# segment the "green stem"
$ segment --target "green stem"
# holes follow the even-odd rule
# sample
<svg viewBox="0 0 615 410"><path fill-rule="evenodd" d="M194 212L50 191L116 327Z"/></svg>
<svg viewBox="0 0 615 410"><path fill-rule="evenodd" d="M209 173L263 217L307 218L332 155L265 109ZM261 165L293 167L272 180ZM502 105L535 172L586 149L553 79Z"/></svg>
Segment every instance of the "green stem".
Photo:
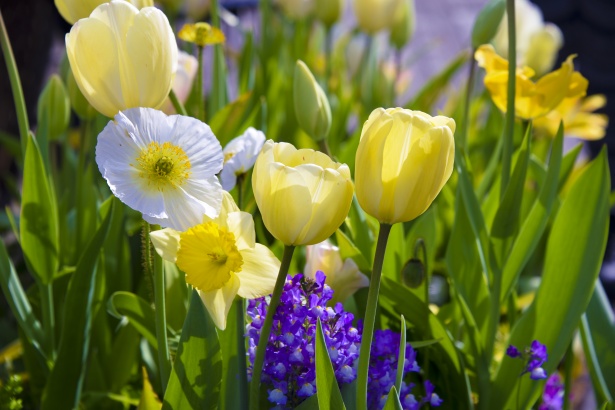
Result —
<svg viewBox="0 0 615 410"><path fill-rule="evenodd" d="M429 304L429 288L430 280L429 269L426 246L422 238L418 238L415 244L414 253L414 257L417 258L419 250L420 249L422 253L423 264L425 272L424 292L425 304L427 307L427 315L425 319L427 321L424 323L429 323L429 317L430 313ZM423 374L425 379L429 379L429 350L430 352L429 346L425 348L423 356L424 357Z"/></svg>
<svg viewBox="0 0 615 410"><path fill-rule="evenodd" d="M169 98L176 112L181 115L186 116L188 115L186 110L184 106L179 100L176 95L172 88L169 93Z"/></svg>
<svg viewBox="0 0 615 410"><path fill-rule="evenodd" d="M155 312L156 333L158 348L159 372L163 396L170 376L171 368L167 335L166 315L165 294L165 281L163 259L156 253L154 253L154 290ZM148 240L146 247L149 247L149 237Z"/></svg>
<svg viewBox="0 0 615 410"><path fill-rule="evenodd" d="M246 403L248 389L247 380L246 350L245 325L245 314L246 310L245 303L245 299L241 298L236 298L234 305L236 312L237 351L238 364L237 369L238 379L236 389L245 397L241 397L241 409L247 408Z"/></svg>
<svg viewBox="0 0 615 410"><path fill-rule="evenodd" d="M329 92L329 86L331 78L332 70L332 42L333 44L332 35L332 31L331 26L326 26L325 43L325 65L326 63L325 72L325 79L324 83L325 87L325 91Z"/></svg>
<svg viewBox="0 0 615 410"><path fill-rule="evenodd" d="M517 385L517 396L516 400L517 406L516 406L519 410L521 409L520 404L520 400L521 384L523 381L523 377L520 377L518 382Z"/></svg>
<svg viewBox="0 0 615 410"><path fill-rule="evenodd" d="M318 141L319 150L327 155L331 158L333 158L332 157L326 138Z"/></svg>
<svg viewBox="0 0 615 410"><path fill-rule="evenodd" d="M392 225L381 223L380 228L370 281L366 311L361 345L360 349L356 403L359 410L367 410L367 390L368 372L370 357L370 352L373 336L380 284L382 269L386 248L387 242Z"/></svg>
<svg viewBox="0 0 615 410"><path fill-rule="evenodd" d="M251 384L250 389L250 410L258 410L260 406L260 387L261 375L264 363L265 352L272 328L273 316L278 306L292 258L295 247L291 245L285 245L284 252L277 279L267 312L266 318L261 331L255 357Z"/></svg>
<svg viewBox="0 0 615 410"><path fill-rule="evenodd" d="M204 46L197 46L197 50L198 68L196 81L197 97L197 119L205 122L205 102L203 92L203 54Z"/></svg>
<svg viewBox="0 0 615 410"><path fill-rule="evenodd" d="M14 100L20 135L22 154L22 159L25 155L28 138L29 127L28 116L25 101L18 70L4 21L0 10L0 44L7 68L8 73Z"/></svg>
<svg viewBox="0 0 615 410"><path fill-rule="evenodd" d="M269 59L269 48L272 46L269 42L269 27L271 23L271 0L259 0L259 8L261 15L261 51L260 56L263 82L264 86L263 90L263 94L266 94L266 88L268 84L268 73L267 66Z"/></svg>
<svg viewBox="0 0 615 410"><path fill-rule="evenodd" d="M43 322L44 332L46 341L45 348L48 359L53 362L55 359L55 317L54 308L53 287L52 282L48 284L40 284L39 289L40 293Z"/></svg>
<svg viewBox="0 0 615 410"><path fill-rule="evenodd" d="M506 119L503 137L504 141L502 157L502 173L501 182L500 199L503 198L510 178L511 164L512 160L515 113L516 68L516 45L515 12L515 0L507 0L508 43L508 75L507 104Z"/></svg>
<svg viewBox="0 0 615 410"><path fill-rule="evenodd" d="M237 181L236 183L238 196L236 197L238 198L237 205L241 211L243 208L244 197L243 190L243 183L245 178L245 174L241 174L237 176Z"/></svg>
<svg viewBox="0 0 615 410"><path fill-rule="evenodd" d="M567 348L564 371L565 371L565 384L564 401L563 410L570 410L572 406L570 399L573 379L572 378L573 369L574 361L574 354L572 345L572 341Z"/></svg>
<svg viewBox="0 0 615 410"><path fill-rule="evenodd" d="M474 86L476 67L475 61L471 57L466 87L465 101L463 113L463 127L462 131L459 135L459 145L462 150L465 151L467 150L467 143L469 131L469 116L471 100L472 91ZM473 49L472 56L473 56L475 51Z"/></svg>

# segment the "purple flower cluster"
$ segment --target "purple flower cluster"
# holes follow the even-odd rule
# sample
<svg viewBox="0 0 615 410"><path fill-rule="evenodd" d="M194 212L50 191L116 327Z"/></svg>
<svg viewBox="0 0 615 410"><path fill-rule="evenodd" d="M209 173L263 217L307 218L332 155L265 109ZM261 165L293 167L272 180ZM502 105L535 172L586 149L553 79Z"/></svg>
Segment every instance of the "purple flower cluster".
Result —
<svg viewBox="0 0 615 410"><path fill-rule="evenodd" d="M564 402L565 387L558 373L553 373L547 380L543 393L542 398L542 402L538 408L538 410L562 410Z"/></svg>
<svg viewBox="0 0 615 410"><path fill-rule="evenodd" d="M351 313L345 312L341 303L336 304L334 308L326 307L334 292L325 283L325 275L321 272L317 272L314 280L306 278L301 274L287 277L279 305L273 317L273 326L266 352L262 380L268 387L268 400L282 408L291 408L296 406L306 398L313 395L316 391L315 374L315 340L317 319L320 318L330 356L338 383L351 383L356 377L355 361L358 357L361 338L359 330L351 325L354 317ZM264 322L270 298L260 298L249 301L247 312L252 321L247 327L249 342L248 352L250 363L248 371L250 377L262 326Z"/></svg>
<svg viewBox="0 0 615 410"><path fill-rule="evenodd" d="M523 352L513 345L509 346L506 352L507 355L512 358L517 358L526 361L526 366L521 374L530 373L530 378L534 380L547 379L547 372L542 367L543 363L547 361L548 357L546 345L541 344L538 340L534 340L529 348L526 347Z"/></svg>
<svg viewBox="0 0 615 410"><path fill-rule="evenodd" d="M395 384L399 346L401 337L399 333L388 330L376 330L371 348L371 357L368 378L368 408L373 409L382 409L386 402L391 387ZM427 379L424 384L425 396L419 399L411 392L416 384L403 382L400 391L400 397L403 409L408 410L416 410L428 403L433 407L439 407L443 402L434 391L436 387ZM416 361L416 352L409 343L406 343L405 360L403 365L404 377L411 372L419 372L420 369Z"/></svg>

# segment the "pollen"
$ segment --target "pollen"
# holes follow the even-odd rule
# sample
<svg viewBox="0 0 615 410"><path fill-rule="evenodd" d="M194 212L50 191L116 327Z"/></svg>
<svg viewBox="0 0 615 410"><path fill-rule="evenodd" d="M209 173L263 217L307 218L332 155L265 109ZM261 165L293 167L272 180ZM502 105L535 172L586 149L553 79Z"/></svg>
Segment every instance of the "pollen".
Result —
<svg viewBox="0 0 615 410"><path fill-rule="evenodd" d="M134 166L139 172L139 176L149 189L154 189L160 191L177 188L182 186L190 176L191 172L191 164L187 155L182 148L169 142L161 144L157 142L151 142L141 153L137 158Z"/></svg>
<svg viewBox="0 0 615 410"><path fill-rule="evenodd" d="M237 248L234 234L213 222L208 222L193 227L180 234L180 247L177 254L177 265L186 275L186 282L202 291L210 291L222 288L231 278L232 273L240 272L243 265L243 258Z"/></svg>

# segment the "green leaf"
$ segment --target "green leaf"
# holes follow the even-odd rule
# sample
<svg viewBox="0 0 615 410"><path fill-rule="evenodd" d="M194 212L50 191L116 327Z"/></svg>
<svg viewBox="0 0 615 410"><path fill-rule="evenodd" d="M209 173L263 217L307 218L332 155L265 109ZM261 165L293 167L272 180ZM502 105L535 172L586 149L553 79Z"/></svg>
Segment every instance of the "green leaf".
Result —
<svg viewBox="0 0 615 410"><path fill-rule="evenodd" d="M361 271L366 272L371 271L371 267L367 261L365 257L361 252L354 244L350 238L342 231L339 228L335 233L337 244L340 250L340 255L343 260L349 258L353 259Z"/></svg>
<svg viewBox="0 0 615 410"><path fill-rule="evenodd" d="M594 389L600 402L612 402L615 395L615 352L612 347L615 339L615 317L607 297L600 282L598 280L586 312L582 318L581 334L586 358Z"/></svg>
<svg viewBox="0 0 615 410"><path fill-rule="evenodd" d="M489 43L493 38L497 32L505 12L506 6L506 1L502 0L490 0L480 11L475 21L472 32L472 48L477 49L480 45Z"/></svg>
<svg viewBox="0 0 615 410"><path fill-rule="evenodd" d="M109 356L105 359L111 359L112 363L108 363L107 370L108 378L110 385L110 390L114 392L119 392L125 387L136 372L140 361L139 346L141 337L134 327L127 324L119 326L119 329L115 332Z"/></svg>
<svg viewBox="0 0 615 410"><path fill-rule="evenodd" d="M400 391L403 378L404 370L405 357L406 345L406 323L403 314L401 316L401 329L400 333L401 335L399 348L398 355L397 367L395 387Z"/></svg>
<svg viewBox="0 0 615 410"><path fill-rule="evenodd" d="M548 347L549 359L543 367L549 373L554 371L565 352L580 319L590 300L599 271L606 244L608 229L610 176L605 148L577 179L561 206L555 218L547 244L542 281L531 306L524 313L513 328L509 343L518 346L525 346L538 339ZM516 391L522 364L505 356L495 378L494 389L498 394L492 396L488 408L516 408ZM525 408L535 401L539 393L536 384L522 383L519 407Z"/></svg>
<svg viewBox="0 0 615 410"><path fill-rule="evenodd" d="M403 408L399 399L399 395L398 391L395 386L392 386L388 395L387 400L383 409L384 410L403 410Z"/></svg>
<svg viewBox="0 0 615 410"><path fill-rule="evenodd" d="M296 410L319 410L318 395L314 394L299 404L295 409Z"/></svg>
<svg viewBox="0 0 615 410"><path fill-rule="evenodd" d="M193 289L189 309L182 332L173 368L164 398L163 409L218 409L218 404L222 375L222 365L221 350L214 323L208 315L197 291Z"/></svg>
<svg viewBox="0 0 615 410"><path fill-rule="evenodd" d="M126 317L131 325L149 342L154 349L158 349L155 327L155 315L154 310L150 304L142 298L135 294L124 291L119 291L112 294L109 298L107 306L108 312L113 316L119 319Z"/></svg>
<svg viewBox="0 0 615 410"><path fill-rule="evenodd" d="M227 325L226 329L222 331L218 330L218 334L221 346L223 373L221 388L222 392L220 399L220 408L225 408L237 410L248 408L248 389L246 361L245 336L245 321L244 317L245 307L243 298L235 298L233 305L229 311L227 317Z"/></svg>
<svg viewBox="0 0 615 410"><path fill-rule="evenodd" d="M558 192L561 191L573 170L578 156L580 153L584 145L580 143L576 147L571 150L563 157L561 165L559 177Z"/></svg>
<svg viewBox="0 0 615 410"><path fill-rule="evenodd" d="M20 328L24 333L26 337L42 356L44 356L41 346L44 339L42 328L40 323L34 314L32 308L24 291L2 240L0 240L0 283L7 302Z"/></svg>
<svg viewBox="0 0 615 410"><path fill-rule="evenodd" d="M44 391L42 401L42 409L71 409L78 407L85 374L84 370L87 366L92 321L94 316L93 307L93 302L97 295L97 288L98 276L102 274L98 266L99 255L106 238L116 205L117 200L115 198L110 210L96 233L90 241L79 261L70 281L64 308L63 326L57 359Z"/></svg>
<svg viewBox="0 0 615 410"><path fill-rule="evenodd" d="M255 102L257 101L250 91L240 96L234 101L220 109L216 114L211 117L209 124L213 132L223 146L233 138L239 136L249 125L253 124L260 106Z"/></svg>
<svg viewBox="0 0 615 410"><path fill-rule="evenodd" d="M318 319L317 324L316 344L315 347L316 384L318 395L318 403L320 408L325 409L345 409L344 403L341 394L330 359L320 319Z"/></svg>
<svg viewBox="0 0 615 410"><path fill-rule="evenodd" d="M24 164L23 187L20 226L20 236L23 253L30 271L38 281L44 284L50 284L58 270L59 264L58 255L59 243L57 210L53 191L36 141L31 135L28 140Z"/></svg>
<svg viewBox="0 0 615 410"><path fill-rule="evenodd" d="M514 242L502 271L502 283L500 297L501 302L506 300L523 269L529 260L537 246L547 226L554 203L557 198L558 180L562 163L563 135L563 129L561 126L553 143L547 176L538 198L523 224Z"/></svg>

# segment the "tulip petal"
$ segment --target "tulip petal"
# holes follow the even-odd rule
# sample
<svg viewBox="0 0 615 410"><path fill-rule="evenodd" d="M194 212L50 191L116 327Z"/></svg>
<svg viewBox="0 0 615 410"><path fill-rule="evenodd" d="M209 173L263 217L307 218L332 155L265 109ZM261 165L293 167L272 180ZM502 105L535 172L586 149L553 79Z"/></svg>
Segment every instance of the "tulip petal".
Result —
<svg viewBox="0 0 615 410"><path fill-rule="evenodd" d="M239 296L251 299L268 295L273 292L280 266L280 262L274 254L266 247L257 243L254 248L248 248L240 250L243 259L243 263L241 271L237 273L240 284L238 292Z"/></svg>
<svg viewBox="0 0 615 410"><path fill-rule="evenodd" d="M175 263L180 245L180 233L177 231L170 228L166 228L160 230L154 231L150 233L150 237L156 251L163 259Z"/></svg>
<svg viewBox="0 0 615 410"><path fill-rule="evenodd" d="M226 326L227 315L238 291L240 283L239 280L235 274L231 274L229 281L221 288L213 291L199 291L199 294L208 312L214 323L219 329L224 330Z"/></svg>
<svg viewBox="0 0 615 410"><path fill-rule="evenodd" d="M227 217L227 223L229 232L234 233L237 249L241 251L248 248L254 248L255 244L255 232L254 223L252 215L246 212L230 212Z"/></svg>

